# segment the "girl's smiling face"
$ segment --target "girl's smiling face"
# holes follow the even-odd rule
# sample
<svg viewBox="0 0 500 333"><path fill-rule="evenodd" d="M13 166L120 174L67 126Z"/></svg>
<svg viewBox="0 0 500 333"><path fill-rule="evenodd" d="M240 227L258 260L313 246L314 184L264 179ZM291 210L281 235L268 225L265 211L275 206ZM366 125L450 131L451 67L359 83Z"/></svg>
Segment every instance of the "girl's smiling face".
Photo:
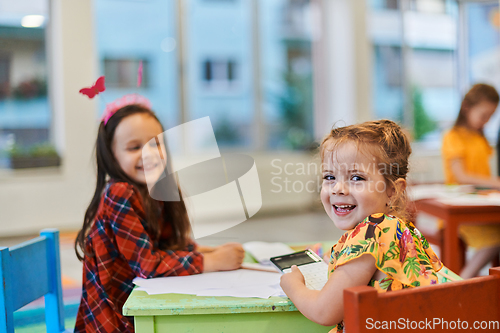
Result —
<svg viewBox="0 0 500 333"><path fill-rule="evenodd" d="M113 153L121 169L133 180L141 184L146 184L146 172L148 175L148 180L154 177L158 178L163 170L163 166L165 162L161 160L160 156L166 157L166 151L163 143L162 128L158 121L153 117L147 114L138 113L125 117L116 128L113 139L112 146ZM152 140L157 136L159 140Z"/></svg>
<svg viewBox="0 0 500 333"><path fill-rule="evenodd" d="M321 200L328 215L339 229L348 230L353 228L366 217L375 213L388 213L390 198L394 191L387 185L383 174L379 170L378 164L374 158L365 154L351 141L340 145L332 152L327 153L323 162L323 181L321 193Z"/></svg>

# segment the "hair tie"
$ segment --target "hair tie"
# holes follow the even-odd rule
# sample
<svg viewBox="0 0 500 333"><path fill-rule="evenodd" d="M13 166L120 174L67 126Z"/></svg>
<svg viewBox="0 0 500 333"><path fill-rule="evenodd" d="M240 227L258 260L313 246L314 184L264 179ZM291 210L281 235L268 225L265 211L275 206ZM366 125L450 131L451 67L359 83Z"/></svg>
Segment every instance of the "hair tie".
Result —
<svg viewBox="0 0 500 333"><path fill-rule="evenodd" d="M119 98L112 102L107 104L103 114L102 120L105 126L108 121L116 111L128 105L139 105L151 109L151 102L146 98L138 94L128 94Z"/></svg>

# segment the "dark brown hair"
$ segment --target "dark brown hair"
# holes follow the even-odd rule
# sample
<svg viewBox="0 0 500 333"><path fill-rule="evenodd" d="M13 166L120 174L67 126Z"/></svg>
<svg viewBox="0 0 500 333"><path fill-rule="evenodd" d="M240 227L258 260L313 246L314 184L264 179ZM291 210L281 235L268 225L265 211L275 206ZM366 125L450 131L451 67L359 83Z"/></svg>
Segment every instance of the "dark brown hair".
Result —
<svg viewBox="0 0 500 333"><path fill-rule="evenodd" d="M150 196L146 185L138 183L126 175L119 165L113 153L112 146L115 130L123 119L134 114L144 114L152 117L162 126L153 111L141 105L134 104L125 106L118 110L109 119L107 123L101 122L99 128L95 147L97 170L97 183L93 197L86 211L82 228L78 233L75 242L75 251L79 260L83 260L84 255L94 255L85 251L85 241L91 226L96 216L104 189L109 178L121 182L126 182L134 186L140 194L146 215L147 231L153 241L159 241L164 223L172 223L172 237L166 245L170 249L181 249L187 245L190 231L190 225L185 204L180 194L180 201L171 201L163 202L155 200Z"/></svg>
<svg viewBox="0 0 500 333"><path fill-rule="evenodd" d="M499 94L493 86L485 84L480 83L472 86L472 87L465 95L462 101L459 113L454 125L454 127L463 127L468 128L468 123L467 116L470 109L480 103L485 101L490 102L494 104L498 104L500 100Z"/></svg>
<svg viewBox="0 0 500 333"><path fill-rule="evenodd" d="M375 157L379 170L383 170L382 174L387 185L394 187L396 192L391 201L392 210L394 214L401 218L412 220L413 218L411 211L408 207L408 202L406 190L401 190L394 184L398 179L402 179L406 180L409 170L409 164L408 160L412 150L408 139L399 125L389 120L379 120L377 121L370 121L359 124L336 128L333 129L323 140L320 147L320 154L322 162L324 163L326 153L334 150L340 145L348 142L352 142L359 148Z"/></svg>

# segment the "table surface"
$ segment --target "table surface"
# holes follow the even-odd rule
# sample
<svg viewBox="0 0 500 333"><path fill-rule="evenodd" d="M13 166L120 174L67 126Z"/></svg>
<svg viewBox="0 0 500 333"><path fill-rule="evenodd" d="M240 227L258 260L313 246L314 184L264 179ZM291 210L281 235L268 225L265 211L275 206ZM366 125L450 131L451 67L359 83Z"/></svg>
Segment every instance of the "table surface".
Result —
<svg viewBox="0 0 500 333"><path fill-rule="evenodd" d="M444 254L440 258L448 268L455 272L459 273L464 265L461 255L460 249L458 229L461 224L474 224L478 225L483 224L500 223L500 206L492 206L488 205L480 206L475 205L467 206L448 205L435 199L423 199L414 202L418 212L423 212L439 218L443 220L443 238L442 242L444 249L442 249Z"/></svg>
<svg viewBox="0 0 500 333"><path fill-rule="evenodd" d="M305 332L328 332L329 328L316 324L304 317L287 297L253 298L198 296L183 294L171 294L149 295L144 291L134 289L123 307L123 314L127 316L134 316L136 333L147 332L179 331L200 332L219 332L220 327L225 327L224 332L255 332L256 328L260 332L290 332L298 329ZM306 244L291 244L292 249L297 250L305 249ZM246 253L244 262L256 262L253 258ZM334 242L328 242L323 245L324 250L331 248Z"/></svg>
<svg viewBox="0 0 500 333"><path fill-rule="evenodd" d="M221 297L210 297L180 294L171 294L149 295L144 291L134 290L127 301L123 308L124 315L132 316L169 315L215 314L230 313L266 312L279 311L298 311L293 304L287 297L271 297L267 299L257 298Z"/></svg>
<svg viewBox="0 0 500 333"><path fill-rule="evenodd" d="M477 205L463 206L451 205L443 203L436 199L422 199L415 202L417 209L425 212L440 218L447 218L450 214L452 215L461 221L475 224L481 222L493 222L498 220L498 215L492 216L487 214L500 214L500 206L483 205L479 206ZM472 215L473 219L471 221L470 219Z"/></svg>

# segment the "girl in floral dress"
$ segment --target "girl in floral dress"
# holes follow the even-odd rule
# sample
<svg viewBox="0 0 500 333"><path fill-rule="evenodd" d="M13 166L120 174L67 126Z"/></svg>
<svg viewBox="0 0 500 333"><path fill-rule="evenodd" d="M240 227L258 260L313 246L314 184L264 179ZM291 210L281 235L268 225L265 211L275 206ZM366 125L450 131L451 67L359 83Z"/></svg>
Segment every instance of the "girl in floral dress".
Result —
<svg viewBox="0 0 500 333"><path fill-rule="evenodd" d="M380 292L410 288L439 283L437 273L443 266L425 239L410 221L410 214L407 209L406 182L408 171L408 159L411 152L409 141L398 125L388 120L380 120L334 129L324 139L320 148L322 162L323 182L321 193L321 200L328 215L337 227L346 231L332 249L329 266L329 279L321 291L306 288L303 276L296 266L292 266L292 272L281 276L281 287L296 306L306 317L315 322L327 326L337 325L331 332L344 332L343 290L347 288L365 285L373 286Z"/></svg>

